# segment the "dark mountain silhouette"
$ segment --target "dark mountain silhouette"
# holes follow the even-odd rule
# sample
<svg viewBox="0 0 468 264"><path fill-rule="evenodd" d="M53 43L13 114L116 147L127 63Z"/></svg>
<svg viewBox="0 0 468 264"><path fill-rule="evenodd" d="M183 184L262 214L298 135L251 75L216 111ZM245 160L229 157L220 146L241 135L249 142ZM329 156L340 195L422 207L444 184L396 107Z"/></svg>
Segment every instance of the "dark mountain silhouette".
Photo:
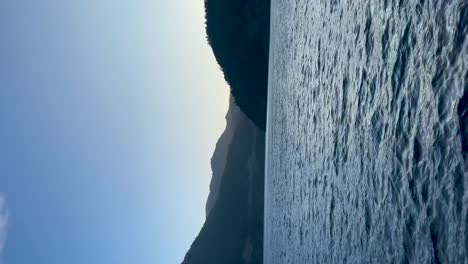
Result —
<svg viewBox="0 0 468 264"><path fill-rule="evenodd" d="M267 90L270 11L270 0L205 0L207 34L209 43L231 89L232 98L230 109L226 118L228 126L219 140L211 162L213 174L208 201L206 206L207 216L206 222L184 258L183 264L263 264L264 167Z"/></svg>
<svg viewBox="0 0 468 264"><path fill-rule="evenodd" d="M229 85L236 102L242 111L261 129L265 131L266 117L268 71L268 63L270 12L270 0L205 0L206 20L206 29L209 43Z"/></svg>
<svg viewBox="0 0 468 264"><path fill-rule="evenodd" d="M212 188L219 188L216 200L211 210L207 210L208 215L205 223L184 259L183 264L243 264L261 264L263 260L263 235L264 177L265 133L257 127L241 112L235 109L227 114L227 128L231 128L232 138L229 143L225 166L222 177L212 182ZM217 144L217 148L223 148L222 144Z"/></svg>
<svg viewBox="0 0 468 264"><path fill-rule="evenodd" d="M211 159L212 178L210 184L210 192L207 200L206 207L206 216L208 216L211 210L214 206L218 197L219 191L221 184L222 177L226 166L227 158L228 153L230 144L237 126L243 120L242 113L239 108L234 102L232 96L231 96L229 100L229 106L228 111L226 115L226 127L224 131L218 140L216 146L215 150Z"/></svg>

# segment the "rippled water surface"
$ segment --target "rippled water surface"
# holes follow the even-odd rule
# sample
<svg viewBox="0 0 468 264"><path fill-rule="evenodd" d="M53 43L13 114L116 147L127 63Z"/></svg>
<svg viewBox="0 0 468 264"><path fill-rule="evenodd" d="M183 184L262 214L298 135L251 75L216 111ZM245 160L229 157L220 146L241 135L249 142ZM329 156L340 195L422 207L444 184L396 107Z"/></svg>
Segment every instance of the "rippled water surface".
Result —
<svg viewBox="0 0 468 264"><path fill-rule="evenodd" d="M468 89L468 43L467 39L468 1L407 0L401 1L354 1L272 0L272 15L267 145L265 235L265 263L468 263L468 158L462 147L464 126L460 100Z"/></svg>

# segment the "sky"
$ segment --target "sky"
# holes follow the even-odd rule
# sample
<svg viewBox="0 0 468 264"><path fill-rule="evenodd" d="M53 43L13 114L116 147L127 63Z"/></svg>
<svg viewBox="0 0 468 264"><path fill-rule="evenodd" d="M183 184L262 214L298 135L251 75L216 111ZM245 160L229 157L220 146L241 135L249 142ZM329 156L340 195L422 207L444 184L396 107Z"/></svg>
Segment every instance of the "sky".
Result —
<svg viewBox="0 0 468 264"><path fill-rule="evenodd" d="M114 263L163 264L180 263L203 224L211 174L210 161L217 140L224 128L229 91L207 43L204 28L203 0L97 0L68 1L56 0L0 1L0 144L0 264L73 264Z"/></svg>

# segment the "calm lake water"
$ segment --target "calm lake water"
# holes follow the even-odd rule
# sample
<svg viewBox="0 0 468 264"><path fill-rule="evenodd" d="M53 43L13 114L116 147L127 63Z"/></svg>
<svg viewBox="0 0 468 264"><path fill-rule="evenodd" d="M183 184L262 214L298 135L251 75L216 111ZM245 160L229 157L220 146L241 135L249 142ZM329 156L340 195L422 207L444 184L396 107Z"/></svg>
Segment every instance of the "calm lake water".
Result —
<svg viewBox="0 0 468 264"><path fill-rule="evenodd" d="M272 0L272 12L266 166L266 196L264 258L265 263L468 263L468 158L463 156L458 104L468 86L467 0L333 1L292 0L284 1Z"/></svg>

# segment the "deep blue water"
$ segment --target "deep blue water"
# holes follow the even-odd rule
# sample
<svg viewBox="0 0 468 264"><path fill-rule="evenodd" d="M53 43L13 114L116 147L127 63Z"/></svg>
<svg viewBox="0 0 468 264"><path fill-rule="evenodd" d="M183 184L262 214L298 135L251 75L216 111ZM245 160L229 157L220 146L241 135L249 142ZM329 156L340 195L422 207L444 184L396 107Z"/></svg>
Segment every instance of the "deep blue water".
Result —
<svg viewBox="0 0 468 264"><path fill-rule="evenodd" d="M468 1L429 0L381 1L324 1L302 0L282 1L272 0L266 167L266 194L264 263L468 263L468 157L463 155L464 124L460 100L468 89L468 43L467 39Z"/></svg>

